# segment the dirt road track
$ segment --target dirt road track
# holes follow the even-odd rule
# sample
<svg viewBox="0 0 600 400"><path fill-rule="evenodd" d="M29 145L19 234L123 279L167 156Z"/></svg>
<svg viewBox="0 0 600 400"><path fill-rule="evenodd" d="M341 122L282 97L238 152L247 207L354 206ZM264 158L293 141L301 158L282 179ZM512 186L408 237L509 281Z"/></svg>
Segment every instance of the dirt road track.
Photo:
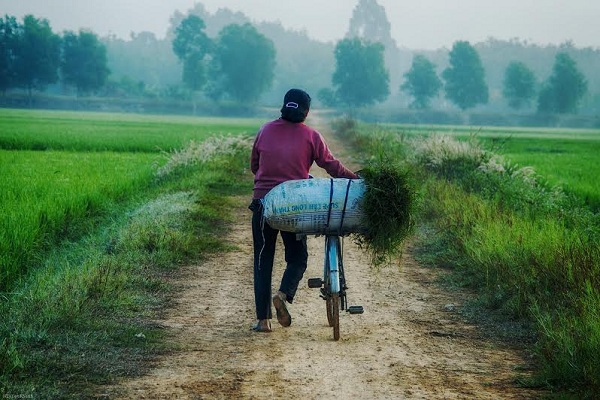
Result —
<svg viewBox="0 0 600 400"><path fill-rule="evenodd" d="M527 369L529 364L518 349L494 341L478 327L465 322L459 311L464 299L464 294L444 291L435 283L438 272L415 263L410 250L405 252L400 268L385 268L377 272L368 267L364 254L347 238L344 249L349 303L364 305L365 313L361 315L341 314L341 340L335 343L326 321L325 304L316 291L303 284L298 291L296 302L290 308L293 318L292 327L282 328L275 322L271 334L254 333L249 329L254 320L252 281L252 244L249 219L248 198L239 198L235 223L228 240L238 250L216 256L204 263L185 267L174 284L180 288L180 295L164 320L156 321L166 327L181 349L160 359L148 375L106 389L105 394L114 399L361 399L516 399L540 398L540 394L515 385L516 369ZM311 237L309 265L305 278L320 276L324 239ZM279 282L283 269L282 251L278 251L274 276L274 286ZM343 149L323 129L335 154L345 161Z"/></svg>

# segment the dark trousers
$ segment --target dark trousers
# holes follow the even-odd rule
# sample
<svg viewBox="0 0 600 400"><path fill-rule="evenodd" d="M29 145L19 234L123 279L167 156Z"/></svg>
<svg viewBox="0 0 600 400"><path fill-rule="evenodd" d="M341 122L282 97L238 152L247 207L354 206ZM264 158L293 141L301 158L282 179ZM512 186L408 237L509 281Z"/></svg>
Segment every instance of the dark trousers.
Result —
<svg viewBox="0 0 600 400"><path fill-rule="evenodd" d="M281 231L271 228L262 217L262 206L259 200L254 200L249 208L253 211L252 226L254 250L254 286L256 313L257 319L272 319L271 300L271 291L273 266L277 237L280 233L284 244L286 267L281 282L279 290L286 294L288 303L292 303L299 284L307 267L308 254L306 240L306 236L297 237L295 233Z"/></svg>

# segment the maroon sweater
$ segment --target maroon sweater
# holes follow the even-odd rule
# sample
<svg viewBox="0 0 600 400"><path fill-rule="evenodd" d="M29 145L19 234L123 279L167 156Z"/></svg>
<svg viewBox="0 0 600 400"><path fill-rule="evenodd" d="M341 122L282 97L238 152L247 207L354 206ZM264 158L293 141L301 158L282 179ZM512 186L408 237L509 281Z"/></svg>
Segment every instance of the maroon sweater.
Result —
<svg viewBox="0 0 600 400"><path fill-rule="evenodd" d="M251 171L255 174L254 185L254 199L261 199L273 188L284 181L308 178L310 168L314 162L334 178L344 178L357 179L358 177L333 156L319 132L302 123L293 123L280 118L262 126L256 137L251 155Z"/></svg>

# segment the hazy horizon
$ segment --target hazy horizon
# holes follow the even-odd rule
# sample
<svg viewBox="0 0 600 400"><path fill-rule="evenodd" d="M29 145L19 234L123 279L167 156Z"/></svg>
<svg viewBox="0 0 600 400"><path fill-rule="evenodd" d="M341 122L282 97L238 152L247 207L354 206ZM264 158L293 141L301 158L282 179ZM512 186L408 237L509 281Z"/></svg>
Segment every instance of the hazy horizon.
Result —
<svg viewBox="0 0 600 400"><path fill-rule="evenodd" d="M600 18L600 3L587 0L560 1L556 0L506 0L500 3L487 0L463 0L454 5L435 0L422 0L418 2L391 0L378 0L379 5L384 6L391 24L392 36L400 47L431 50L445 47L449 49L456 40L466 40L476 43L492 37L501 40L517 39L541 45L557 45L570 41L577 47L591 47L600 49L600 30L597 22ZM185 13L197 3L202 3L211 14L222 8L242 12L255 22L279 22L288 29L305 30L311 38L323 41L337 41L345 35L354 8L359 0L330 0L326 1L305 0L301 3L269 0L254 0L250 3L246 0L120 0L87 1L59 0L0 0L0 14L14 16L20 19L27 14L48 19L54 31L89 29L101 36L112 34L125 39L129 38L130 34L145 31L153 32L158 38L163 38L169 25L169 19L176 10Z"/></svg>

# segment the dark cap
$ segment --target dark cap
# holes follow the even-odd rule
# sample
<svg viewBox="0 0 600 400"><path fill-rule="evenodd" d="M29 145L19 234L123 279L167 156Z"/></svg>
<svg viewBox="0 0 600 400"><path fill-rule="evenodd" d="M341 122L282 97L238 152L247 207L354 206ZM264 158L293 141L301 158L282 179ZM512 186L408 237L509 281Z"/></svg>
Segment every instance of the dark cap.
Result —
<svg viewBox="0 0 600 400"><path fill-rule="evenodd" d="M300 89L290 89L285 95L283 105L281 111L283 118L294 122L302 122L306 117L310 109L311 97L304 91Z"/></svg>
<svg viewBox="0 0 600 400"><path fill-rule="evenodd" d="M310 109L311 97L304 91L300 89L291 89L284 95L284 102L283 106L287 108L298 108L307 111Z"/></svg>

